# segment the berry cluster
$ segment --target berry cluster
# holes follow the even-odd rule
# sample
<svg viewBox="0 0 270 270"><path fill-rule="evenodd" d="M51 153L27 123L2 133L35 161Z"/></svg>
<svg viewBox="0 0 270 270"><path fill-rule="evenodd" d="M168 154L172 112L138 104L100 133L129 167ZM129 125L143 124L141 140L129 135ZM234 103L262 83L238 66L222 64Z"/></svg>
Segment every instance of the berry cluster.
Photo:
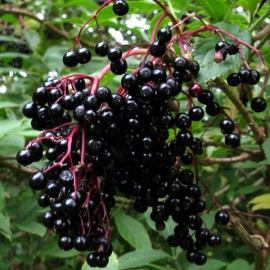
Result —
<svg viewBox="0 0 270 270"><path fill-rule="evenodd" d="M4 35L13 37L21 40L22 41L18 43L10 41L0 41L0 51L7 52L16 52L28 55L32 54L32 50L28 47L26 40L22 37L20 35L14 34L15 29L11 26L7 25L6 22L0 22L0 35ZM23 65L23 58L21 57L16 57L12 59L11 59L7 64L16 68L21 68Z"/></svg>
<svg viewBox="0 0 270 270"><path fill-rule="evenodd" d="M110 62L96 77L80 74L72 74L61 78L49 77L42 86L34 91L31 102L24 105L22 114L31 119L32 128L43 132L38 137L17 153L17 162L26 166L43 158L47 160L46 165L30 177L29 184L32 189L41 191L38 200L39 206L51 208L42 217L43 224L59 235L59 247L64 250L90 251L86 259L90 266L105 267L112 252L109 210L115 205L114 195L119 191L126 197L134 200L134 209L141 214L149 208L158 231L164 230L167 221L170 217L175 223L174 233L168 237L167 242L172 247L180 247L186 251L187 260L198 265L204 264L207 258L203 250L208 246L215 247L221 244L221 237L217 234L209 231L204 225L202 217L207 208L203 195L205 186L198 174L197 157L203 153L203 143L201 138L193 136L192 129L194 122L203 120L205 113L210 117L224 116L219 126L228 147L234 148L240 145L239 129L215 99L211 89L205 89L196 80L200 70L200 64L190 57L177 54L173 47L178 38L169 27L159 27L153 35L150 44L144 49L133 47L124 53L120 45L112 48L103 40L95 45L95 54L101 57L107 56ZM81 47L75 51L79 36L72 50L63 55L63 62L68 68L91 61L91 53L89 49ZM121 83L118 89L111 91L107 85L100 85L100 80L109 70L116 75L121 75ZM125 0L108 1L101 4L101 9L112 1L115 14L119 16L125 15L129 9ZM222 41L216 45L216 52L234 54L238 52L237 46ZM140 64L133 72L127 72L128 64L126 59L134 55L144 55ZM218 225L226 225L231 220L228 211L221 209L216 213L215 220ZM179 97L187 100L187 107L179 107ZM260 98L253 106L257 111L261 111ZM190 169L192 164L196 170Z"/></svg>

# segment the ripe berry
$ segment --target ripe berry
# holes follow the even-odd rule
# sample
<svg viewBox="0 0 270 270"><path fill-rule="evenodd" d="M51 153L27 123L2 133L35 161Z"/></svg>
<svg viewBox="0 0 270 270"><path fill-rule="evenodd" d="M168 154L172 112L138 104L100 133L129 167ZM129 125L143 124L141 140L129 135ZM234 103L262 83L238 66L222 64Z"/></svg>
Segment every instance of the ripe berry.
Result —
<svg viewBox="0 0 270 270"><path fill-rule="evenodd" d="M108 50L108 54L107 55L109 60L113 62L114 61L120 60L122 56L122 50L119 48L111 48Z"/></svg>
<svg viewBox="0 0 270 270"><path fill-rule="evenodd" d="M160 42L160 41L157 41L153 42L150 46L150 54L155 57L161 57L165 54L166 50L166 44Z"/></svg>
<svg viewBox="0 0 270 270"><path fill-rule="evenodd" d="M115 74L117 75L121 75L125 73L127 70L127 63L125 59L122 58L116 61L112 62L111 61L110 67L111 71Z"/></svg>
<svg viewBox="0 0 270 270"><path fill-rule="evenodd" d="M186 70L185 69L187 65L187 61L184 57L180 56L178 56L174 59L173 64L173 66L175 70L180 71Z"/></svg>
<svg viewBox="0 0 270 270"><path fill-rule="evenodd" d="M137 74L137 79L138 77L139 82L146 83L152 80L152 71L151 69L147 67L142 67L144 68L140 68Z"/></svg>
<svg viewBox="0 0 270 270"><path fill-rule="evenodd" d="M235 86L239 85L240 82L239 77L237 73L232 73L228 75L227 79L227 83L231 86Z"/></svg>
<svg viewBox="0 0 270 270"><path fill-rule="evenodd" d="M69 51L65 53L63 57L63 61L64 65L66 65L68 67L73 67L77 65L78 64L77 53L74 51Z"/></svg>
<svg viewBox="0 0 270 270"><path fill-rule="evenodd" d="M219 225L224 226L222 225L226 225L228 224L230 220L230 216L228 212L224 210L219 210L215 215L215 222Z"/></svg>
<svg viewBox="0 0 270 270"><path fill-rule="evenodd" d="M206 90L204 91L199 95L197 97L198 101L203 104L206 105L210 104L212 103L214 98L212 92L208 91L210 90Z"/></svg>
<svg viewBox="0 0 270 270"><path fill-rule="evenodd" d="M266 101L265 99L261 97L256 97L258 98L253 98L251 102L251 109L256 112L262 112L266 109L267 105Z"/></svg>
<svg viewBox="0 0 270 270"><path fill-rule="evenodd" d="M38 108L36 103L32 102L25 104L23 108L23 112L24 116L28 117L29 118L34 118L36 114Z"/></svg>
<svg viewBox="0 0 270 270"><path fill-rule="evenodd" d="M212 247L215 247L220 245L221 243L221 239L220 235L216 234L211 234L207 240L208 245Z"/></svg>
<svg viewBox="0 0 270 270"><path fill-rule="evenodd" d="M239 135L234 133L229 133L231 134L227 134L225 137L225 143L228 147L233 148L235 148L239 146L240 144L240 137Z"/></svg>
<svg viewBox="0 0 270 270"><path fill-rule="evenodd" d="M189 115L192 121L200 121L204 116L204 110L199 106L196 106L192 107L189 111Z"/></svg>
<svg viewBox="0 0 270 270"><path fill-rule="evenodd" d="M229 119L225 119L221 121L220 124L220 128L223 133L227 134L232 133L235 127L235 125L233 121Z"/></svg>
<svg viewBox="0 0 270 270"><path fill-rule="evenodd" d="M17 154L16 157L17 162L25 166L30 165L33 161L33 155L30 149L24 149L20 150Z"/></svg>
<svg viewBox="0 0 270 270"><path fill-rule="evenodd" d="M221 109L219 104L217 102L213 102L211 103L206 106L206 110L207 114L211 116L215 116L219 114Z"/></svg>
<svg viewBox="0 0 270 270"><path fill-rule="evenodd" d="M229 44L226 48L227 52L231 55L234 55L238 53L239 52L239 48L235 45L233 44Z"/></svg>
<svg viewBox="0 0 270 270"><path fill-rule="evenodd" d="M113 10L115 14L119 16L123 16L127 14L129 10L129 7L125 0L116 0L113 5Z"/></svg>
<svg viewBox="0 0 270 270"><path fill-rule="evenodd" d="M251 70L251 76L248 82L250 85L254 85L257 84L260 80L260 75L258 71L254 69L255 70Z"/></svg>
<svg viewBox="0 0 270 270"><path fill-rule="evenodd" d="M207 260L207 256L202 252L198 252L197 256L195 258L195 264L197 265L201 265L205 264Z"/></svg>
<svg viewBox="0 0 270 270"><path fill-rule="evenodd" d="M166 71L164 69L158 68L156 68L152 70L152 79L155 83L159 84L166 81L167 77Z"/></svg>
<svg viewBox="0 0 270 270"><path fill-rule="evenodd" d="M63 235L65 236L61 236L58 241L58 246L61 248L59 249L67 250L65 251L72 249L73 247L73 242L71 237L69 236Z"/></svg>
<svg viewBox="0 0 270 270"><path fill-rule="evenodd" d="M157 33L157 37L161 44L162 42L163 44L168 42L170 41L172 37L172 33L169 27L164 27L160 29L159 29Z"/></svg>
<svg viewBox="0 0 270 270"><path fill-rule="evenodd" d="M47 179L43 173L39 171L39 172L34 173L29 179L29 184L32 189L36 190L40 190L44 189L47 183Z"/></svg>
<svg viewBox="0 0 270 270"><path fill-rule="evenodd" d="M216 42L215 49L216 52L222 50L220 49L224 48L229 45L226 41L219 41L217 44Z"/></svg>
<svg viewBox="0 0 270 270"><path fill-rule="evenodd" d="M74 84L76 91L83 91L81 90L85 89L86 86L85 81L83 78L81 78L76 80L75 79Z"/></svg>
<svg viewBox="0 0 270 270"><path fill-rule="evenodd" d="M88 63L91 59L91 53L89 49L85 48L80 48L77 50L77 54L76 56L78 63L83 64L84 64Z"/></svg>
<svg viewBox="0 0 270 270"><path fill-rule="evenodd" d="M252 79L252 75L251 70L247 69L243 69L238 72L238 76L240 80L240 82L245 83L250 83L248 82Z"/></svg>
<svg viewBox="0 0 270 270"><path fill-rule="evenodd" d="M107 43L103 41L99 42L98 42L95 47L95 53L99 56L103 57L107 55L108 53L109 47Z"/></svg>
<svg viewBox="0 0 270 270"><path fill-rule="evenodd" d="M100 86L97 90L95 94L98 101L102 102L109 101L109 100L111 97L111 91L109 90L110 89L104 86Z"/></svg>
<svg viewBox="0 0 270 270"><path fill-rule="evenodd" d="M175 124L178 128L183 129L187 129L191 124L191 120L189 115L185 113L178 113L175 117Z"/></svg>
<svg viewBox="0 0 270 270"><path fill-rule="evenodd" d="M191 64L191 65L188 66L188 68L192 71L193 75L197 75L199 73L200 67L199 63L197 61L193 60Z"/></svg>

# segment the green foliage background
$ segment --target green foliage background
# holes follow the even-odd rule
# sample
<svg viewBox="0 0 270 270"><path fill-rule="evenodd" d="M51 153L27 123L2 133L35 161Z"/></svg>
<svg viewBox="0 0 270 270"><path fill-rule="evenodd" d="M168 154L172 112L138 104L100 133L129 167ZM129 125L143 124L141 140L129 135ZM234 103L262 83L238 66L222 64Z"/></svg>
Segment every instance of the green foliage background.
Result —
<svg viewBox="0 0 270 270"><path fill-rule="evenodd" d="M7 8L5 4L0 4L0 21L5 21L15 29L15 33L26 39L26 42L33 51L32 56L13 52L0 51L0 226L0 269L71 270L78 269L87 270L91 269L84 263L84 254L73 251L63 252L57 247L57 239L39 223L39 216L44 210L37 205L37 194L31 191L27 184L28 172L32 168L20 168L16 163L15 156L18 150L24 147L26 142L39 134L31 129L30 121L22 116L21 110L24 104L31 100L32 91L43 83L50 71L62 75L71 73L62 63L62 55L72 47L74 38L83 22L89 18L98 7L95 1L83 0L58 0L16 1L7 1L13 8ZM144 215L138 215L132 209L132 202L118 195L116 199L116 206L112 212L112 230L114 251L106 270L134 269L181 270L207 269L214 270L254 269L254 251L245 244L232 228L216 228L213 221L216 208L203 217L208 227L223 235L223 245L217 249L208 249L207 253L209 257L207 264L201 267L188 264L185 259L185 253L178 249L170 248L166 243L166 237L172 233L173 222L169 220L165 230L161 234L156 232L148 213ZM266 139L262 146L258 146L251 135L248 133L242 136L243 145L251 150L263 149L266 159L260 162L249 160L237 163L200 165L201 176L221 205L229 205L233 210L269 216L270 202L269 186L270 166L270 138ZM255 40L255 36L269 24L270 5L268 1L240 0L169 0L165 2L177 19L194 12L206 21L230 32L239 38L255 45L261 50L265 62L269 69L270 50L269 32ZM110 29L115 29L121 32L124 40L132 44L149 42L153 28L162 12L151 0L139 1L129 1L130 11L127 17L119 19L115 17L110 6L105 8L97 18L105 38L113 45L117 43ZM232 57L222 65L214 64L212 58L215 43L220 39L211 33L207 33L195 38L195 58L201 65L199 81L203 83L218 76L224 79L230 71L239 69L241 62L240 56ZM239 214L237 217L250 234L260 234L269 240L269 219L247 217ZM77 73L94 74L107 64L107 60L96 57L93 52L93 58L90 64L74 68L72 72ZM92 49L99 38L94 22L91 22L82 35L84 45ZM216 92L215 97L223 105L231 108L237 122L243 130L248 130L242 116L222 93ZM206 148L203 158L217 158L231 156L232 152L225 148L211 145ZM259 114L251 113L258 125L265 128L267 135L269 131L269 111ZM139 26L129 28L126 22L129 18L145 19L149 29ZM210 128L204 136L217 142L222 141L222 134L216 129ZM23 65L21 69L11 68L8 64L12 57L23 56ZM109 74L101 81L113 89L119 82L119 78ZM256 67L259 59L249 51L245 51L245 55L251 62L251 67ZM190 31L200 26L199 21L191 19L186 27ZM21 42L20 38L4 36L0 34L0 42L7 40L15 42ZM202 135L202 122L193 127L196 135ZM259 85L250 90L255 97L259 93ZM269 83L268 81L265 96L269 105ZM211 205L211 199L206 196L207 205ZM137 65L138 61L130 62L131 67ZM270 269L269 261L266 269ZM163 25L169 22L165 19Z"/></svg>

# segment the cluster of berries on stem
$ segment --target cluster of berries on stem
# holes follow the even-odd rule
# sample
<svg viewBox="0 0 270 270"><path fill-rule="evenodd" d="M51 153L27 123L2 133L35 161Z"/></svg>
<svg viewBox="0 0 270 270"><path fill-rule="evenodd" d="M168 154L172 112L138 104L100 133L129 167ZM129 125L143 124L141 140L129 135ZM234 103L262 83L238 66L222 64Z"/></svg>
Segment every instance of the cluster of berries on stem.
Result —
<svg viewBox="0 0 270 270"><path fill-rule="evenodd" d="M40 135L17 154L17 162L26 166L43 158L47 160L46 165L30 177L29 184L31 188L41 192L38 199L39 206L51 208L42 215L42 223L59 235L59 247L64 250L90 251L86 259L90 266L105 267L112 252L110 217L110 210L115 204L115 195L118 191L134 202L134 208L139 214L151 209L150 216L159 232L165 229L167 219L171 218L175 223L174 231L166 240L171 247L179 247L186 251L187 260L198 265L205 264L207 257L203 250L208 246L215 247L221 245L221 238L219 234L212 232L205 226L202 216L215 205L220 207L215 216L216 223L221 226L228 224L230 220L229 211L220 206L199 176L198 159L203 152L202 138L193 136L192 127L195 122L202 121L206 113L213 121L222 116L219 127L229 148L239 147L241 130L227 112L226 108L220 106L210 88L205 89L196 79L200 71L200 64L191 57L191 46L187 38L203 31L213 31L221 36L222 41L216 44L215 49L225 60L227 54L232 55L241 52L240 45L253 49L259 56L264 67L260 52L228 33L213 26L204 24L202 28L183 33L178 29L179 23L158 0L154 0L165 12L158 21L149 44L131 46L124 52L122 46L112 47L102 39L95 45L95 54L101 57L107 57L109 62L95 77L83 74L73 74L62 77L49 77L42 86L38 87L33 93L32 100L23 107L23 114L31 119L32 128L41 131ZM129 8L125 0L105 1L98 10L81 28L72 49L63 55L63 63L68 67L89 63L92 54L89 49L81 46L80 37L83 29L91 20L95 20L104 7L112 3L113 10L118 17L128 14ZM105 85L101 85L100 81L109 72L121 76L121 83L117 89L111 89ZM251 75L240 75L247 72L242 69L237 75L239 80L252 84L259 82L260 76L257 70L247 69ZM128 58L141 55L141 62L135 70L128 72ZM262 111L262 97L258 97L251 107L258 112ZM167 15L171 17L174 27L159 26ZM214 204L207 207L203 197L205 192L210 194ZM187 108L179 106L179 96L186 98ZM231 45L224 41L223 35L227 35L237 43ZM176 53L174 46L180 46L181 55Z"/></svg>

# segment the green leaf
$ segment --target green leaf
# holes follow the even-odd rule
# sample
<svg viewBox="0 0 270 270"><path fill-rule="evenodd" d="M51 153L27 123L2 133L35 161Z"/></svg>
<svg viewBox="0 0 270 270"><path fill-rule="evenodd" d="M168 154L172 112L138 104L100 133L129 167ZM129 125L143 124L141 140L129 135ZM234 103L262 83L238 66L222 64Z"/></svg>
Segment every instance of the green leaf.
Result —
<svg viewBox="0 0 270 270"><path fill-rule="evenodd" d="M62 62L63 55L68 51L68 48L62 46L58 46L54 45L56 46L52 46L47 49L43 57L44 58L44 62L48 68L52 69L61 70L62 70L64 66Z"/></svg>
<svg viewBox="0 0 270 270"><path fill-rule="evenodd" d="M0 41L5 41L17 43L25 43L24 41L18 38L12 37L14 36L0 35Z"/></svg>
<svg viewBox="0 0 270 270"><path fill-rule="evenodd" d="M30 56L26 54L15 52L3 52L5 53L0 53L0 58L4 59L5 58L14 58L18 57L26 59L30 58Z"/></svg>
<svg viewBox="0 0 270 270"><path fill-rule="evenodd" d="M136 249L143 250L147 249L151 249L152 245L151 246L151 241L147 232L147 231L143 225L137 220L132 217L127 215L123 213L124 212L120 210L118 211L117 211L114 217L118 232L130 245Z"/></svg>
<svg viewBox="0 0 270 270"><path fill-rule="evenodd" d="M32 30L30 31L24 30L23 33L27 41L28 42L31 49L35 49L38 45L40 41L40 37L38 33L37 32Z"/></svg>
<svg viewBox="0 0 270 270"><path fill-rule="evenodd" d="M266 159L266 161L270 162L270 137L268 137L264 142L262 145L262 148L264 152Z"/></svg>
<svg viewBox="0 0 270 270"><path fill-rule="evenodd" d="M252 13L255 11L258 3L258 1L250 0L239 0L238 2L239 6L241 6L245 9Z"/></svg>
<svg viewBox="0 0 270 270"><path fill-rule="evenodd" d="M34 221L29 221L27 222L14 224L18 229L29 233L32 234L39 235L37 236L43 237L46 233L46 228L42 225L41 224Z"/></svg>
<svg viewBox="0 0 270 270"><path fill-rule="evenodd" d="M209 269L213 270L217 270L222 269L229 264L226 262L225 262L218 260L214 259L210 259L208 260L207 260L206 264L202 266L200 266L199 270L209 270ZM192 265L186 270L198 270L198 266L194 265Z"/></svg>
<svg viewBox="0 0 270 270"><path fill-rule="evenodd" d="M169 257L169 254L166 253L160 250L156 250L152 249L154 250L145 250L135 251L129 252L122 256L118 258L119 260L119 270L124 270L139 267L155 261L163 259Z"/></svg>
<svg viewBox="0 0 270 270"><path fill-rule="evenodd" d="M5 196L3 184L0 182L0 213L2 213L5 209Z"/></svg>
<svg viewBox="0 0 270 270"><path fill-rule="evenodd" d="M225 61L223 61L220 63L214 63L213 56L215 52L214 48L216 43L220 41L220 37L216 35L216 36L205 38L206 37L201 38L195 37L195 46L196 50L195 55L195 59L199 62L201 69L196 81L201 82L206 82L228 73L233 69L237 70L242 64L242 59L240 54L234 55L228 55ZM251 41L250 34L248 29L240 30L239 25L229 25L226 23L219 23L214 26L216 26L223 29L232 34L238 38L248 43L252 42ZM246 48L242 47L246 58L249 52ZM235 43L228 38L226 41Z"/></svg>
<svg viewBox="0 0 270 270"><path fill-rule="evenodd" d="M1 213L0 214L0 234L1 234L5 237L10 241L11 241L12 237L12 233L10 229L10 223L9 218L8 216Z"/></svg>
<svg viewBox="0 0 270 270"><path fill-rule="evenodd" d="M253 269L250 264L246 261L242 259L237 259L235 260L227 266L226 270L230 270L241 269L249 270Z"/></svg>
<svg viewBox="0 0 270 270"><path fill-rule="evenodd" d="M21 126L22 122L18 120L3 119L2 121L1 119L1 121L0 138L4 136L6 134L12 133L12 129L13 130Z"/></svg>
<svg viewBox="0 0 270 270"><path fill-rule="evenodd" d="M208 1L210 0L197 0L197 3L201 5L204 9L216 22L221 20L227 12L230 6L227 2L225 2L222 0ZM222 5L222 9L221 7Z"/></svg>
<svg viewBox="0 0 270 270"><path fill-rule="evenodd" d="M251 210L253 211L262 210L266 210L270 209L270 202L261 202L263 203L258 203L253 206Z"/></svg>
<svg viewBox="0 0 270 270"><path fill-rule="evenodd" d="M13 108L19 107L19 105L15 103L7 101L1 101L0 105L0 109ZM2 120L1 121L2 123Z"/></svg>
<svg viewBox="0 0 270 270"><path fill-rule="evenodd" d="M109 261L108 265L104 268L101 269L105 270L118 270L118 268L119 264L118 259L115 253L113 252L111 256L109 257ZM81 270L97 270L101 268L98 267L91 267L86 263L88 262L85 262L82 267Z"/></svg>
<svg viewBox="0 0 270 270"><path fill-rule="evenodd" d="M12 135L8 135L3 137L0 139L0 154L3 155L9 155L16 154L19 150L23 148L24 146L25 141L23 137L19 136Z"/></svg>
<svg viewBox="0 0 270 270"><path fill-rule="evenodd" d="M249 204L255 204L259 203L268 202L270 203L270 193L266 193L268 194L265 194L257 196L250 201L249 200Z"/></svg>

